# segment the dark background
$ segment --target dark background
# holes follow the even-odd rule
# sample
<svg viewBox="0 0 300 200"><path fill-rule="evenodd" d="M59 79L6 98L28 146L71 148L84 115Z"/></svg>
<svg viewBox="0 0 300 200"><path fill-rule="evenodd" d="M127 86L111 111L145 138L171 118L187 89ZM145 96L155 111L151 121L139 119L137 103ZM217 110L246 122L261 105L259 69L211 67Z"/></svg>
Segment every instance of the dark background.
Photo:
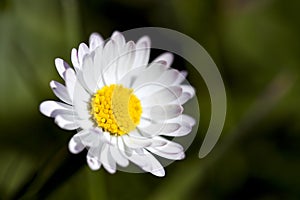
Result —
<svg viewBox="0 0 300 200"><path fill-rule="evenodd" d="M259 199L263 200L284 199L300 199L300 122L299 96L300 48L300 1L296 0L283 1L279 0L167 0L163 1L153 0L98 0L43 0L0 0L0 85L1 93L0 128L0 199L20 198L27 199L152 199ZM86 165L85 152L79 155L71 155L67 148L68 141L74 132L61 130L50 120L39 113L38 106L44 99L56 99L49 88L50 80L61 80L54 67L54 58L61 57L70 63L70 50L81 42L87 42L89 35L93 32L99 32L105 39L115 30L123 31L144 26L164 27L176 30L188 35L201 44L209 53L216 63L222 75L226 87L228 102L227 117L223 133L217 145L211 153L203 159L198 159L198 152L210 118L210 100L205 84L190 72L189 80L197 89L201 113L200 127L196 139L188 150L186 159L174 163L166 168L166 177L158 178L148 174L132 174L121 172L111 175L103 169L93 173ZM173 67L192 69L184 62L176 57Z"/></svg>

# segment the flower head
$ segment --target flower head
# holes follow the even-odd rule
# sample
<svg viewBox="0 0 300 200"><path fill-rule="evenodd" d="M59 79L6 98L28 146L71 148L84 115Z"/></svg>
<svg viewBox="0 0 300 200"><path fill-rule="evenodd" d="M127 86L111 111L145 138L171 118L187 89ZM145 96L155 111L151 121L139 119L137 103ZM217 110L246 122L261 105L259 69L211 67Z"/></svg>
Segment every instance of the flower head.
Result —
<svg viewBox="0 0 300 200"><path fill-rule="evenodd" d="M98 170L102 165L109 173L115 173L118 165L125 168L131 162L138 166L145 171L158 176L164 176L165 172L163 167L154 155L173 160L179 160L184 158L184 149L180 144L170 141L166 137L180 137L190 133L195 122L193 118L184 114L182 105L194 96L194 89L189 85L183 83L187 73L170 68L173 60L173 55L165 52L149 64L150 48L150 39L146 36L139 39L136 43L132 41L126 42L124 36L118 32L114 32L111 38L106 43L99 34L93 33L90 37L89 46L83 43L80 44L78 50L74 48L71 53L71 60L74 68L70 67L66 62L59 58L55 60L56 69L66 85L51 80L50 85L54 93L62 102L48 100L41 103L40 110L44 115L54 118L57 125L65 130L79 130L69 141L69 150L75 154L81 152L84 148L88 148L87 163L92 170Z"/></svg>

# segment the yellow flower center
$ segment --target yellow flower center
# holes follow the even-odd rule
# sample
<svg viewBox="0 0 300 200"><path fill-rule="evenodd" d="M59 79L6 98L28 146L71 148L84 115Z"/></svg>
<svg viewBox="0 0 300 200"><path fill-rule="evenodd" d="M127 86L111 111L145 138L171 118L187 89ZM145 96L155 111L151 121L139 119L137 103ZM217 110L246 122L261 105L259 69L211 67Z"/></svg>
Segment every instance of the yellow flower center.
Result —
<svg viewBox="0 0 300 200"><path fill-rule="evenodd" d="M135 129L138 124L139 124L142 111L140 100L134 95L132 89L126 88L121 85L112 84L112 85L102 87L102 88L95 93L91 101L91 113L96 123L100 127L105 131L107 131L111 134L120 136L126 134Z"/></svg>

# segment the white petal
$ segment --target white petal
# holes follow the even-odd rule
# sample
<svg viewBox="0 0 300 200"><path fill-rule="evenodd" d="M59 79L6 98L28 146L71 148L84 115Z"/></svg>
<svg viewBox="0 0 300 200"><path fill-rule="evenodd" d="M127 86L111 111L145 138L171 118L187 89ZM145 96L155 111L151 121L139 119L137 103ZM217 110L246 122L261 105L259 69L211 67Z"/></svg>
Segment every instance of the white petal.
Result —
<svg viewBox="0 0 300 200"><path fill-rule="evenodd" d="M151 120L149 120L145 118L141 118L140 121L139 125L137 126L140 127L144 127L148 126L152 123Z"/></svg>
<svg viewBox="0 0 300 200"><path fill-rule="evenodd" d="M183 121L182 123L181 121L179 128L173 131L163 131L159 134L162 135L173 137L179 137L184 136L188 134L192 131L192 126L188 123Z"/></svg>
<svg viewBox="0 0 300 200"><path fill-rule="evenodd" d="M79 65L82 66L83 62L83 58L87 55L89 54L89 50L88 46L84 43L82 43L79 45L78 52L78 57Z"/></svg>
<svg viewBox="0 0 300 200"><path fill-rule="evenodd" d="M141 128L140 129L142 133L147 135L150 136L161 135L165 133L171 133L179 129L180 128L180 124L176 123L158 123L156 124L152 124L149 126Z"/></svg>
<svg viewBox="0 0 300 200"><path fill-rule="evenodd" d="M121 67L119 67L119 68L121 72L119 72L119 73L120 78L122 75L122 77L119 81L118 79L118 84L124 85L123 86L128 88L132 88L132 85L133 83L136 79L141 73L140 74L141 70L142 69L136 69L129 71L127 70L129 70L128 66L123 66L127 68L125 69L124 69ZM124 77L123 75L124 73Z"/></svg>
<svg viewBox="0 0 300 200"><path fill-rule="evenodd" d="M126 43L125 47L121 50L118 58L117 59L117 74L118 80L122 79L132 68L136 54L135 56L135 46L134 42L130 41L131 42Z"/></svg>
<svg viewBox="0 0 300 200"><path fill-rule="evenodd" d="M178 79L179 76L181 76L179 71L172 69L170 69L166 71L159 77L160 78L156 81L164 85L174 85L174 84Z"/></svg>
<svg viewBox="0 0 300 200"><path fill-rule="evenodd" d="M91 117L89 106L90 104L91 95L83 88L81 84L77 84L76 87L76 92L74 95L73 102L74 108L78 115L80 119L87 119Z"/></svg>
<svg viewBox="0 0 300 200"><path fill-rule="evenodd" d="M123 167L127 167L129 164L129 163L128 159L125 158L116 147L110 146L110 150L112 157L118 164L119 165Z"/></svg>
<svg viewBox="0 0 300 200"><path fill-rule="evenodd" d="M152 147L148 147L147 149L151 152L161 157L162 157L172 160L180 160L184 159L185 156L184 151L177 153L175 153L169 152L167 148L165 146L163 150Z"/></svg>
<svg viewBox="0 0 300 200"><path fill-rule="evenodd" d="M174 153L172 154L180 153L184 151L183 147L179 144L168 140L162 137L158 136L157 136L152 139L155 141L162 141L166 142L166 145L162 146L153 147L161 151L168 153Z"/></svg>
<svg viewBox="0 0 300 200"><path fill-rule="evenodd" d="M135 59L133 66L133 70L135 68L141 67L145 67L148 65L150 54L151 42L149 37L148 36L144 36L138 40L136 44Z"/></svg>
<svg viewBox="0 0 300 200"><path fill-rule="evenodd" d="M91 168L89 169L96 171L94 170L99 170L101 166L101 164L96 158L92 157L91 157L87 155L87 160L88 166Z"/></svg>
<svg viewBox="0 0 300 200"><path fill-rule="evenodd" d="M114 32L113 33L111 37L111 39L115 41L118 51L118 52L122 52L121 51L124 47L126 42L124 37L120 32L116 31Z"/></svg>
<svg viewBox="0 0 300 200"><path fill-rule="evenodd" d="M79 119L84 119L82 120L89 119L91 118L91 115L89 109L89 105L87 103L83 102L80 104L76 105L75 110L77 114Z"/></svg>
<svg viewBox="0 0 300 200"><path fill-rule="evenodd" d="M73 136L69 142L69 145L68 146L71 153L76 154L80 153L85 147L80 141L75 141L74 138Z"/></svg>
<svg viewBox="0 0 300 200"><path fill-rule="evenodd" d="M181 71L178 73L180 73L176 80L173 84L173 85L177 85L181 84L185 79L186 81L187 73L186 71Z"/></svg>
<svg viewBox="0 0 300 200"><path fill-rule="evenodd" d="M111 145L110 147L110 151L113 158L117 163L119 165L123 167L125 167L129 165L129 163L128 159L125 158L118 148Z"/></svg>
<svg viewBox="0 0 300 200"><path fill-rule="evenodd" d="M127 158L131 160L131 161L143 169L144 171L149 172L157 176L162 177L166 174L165 173L164 169L154 156L147 151L145 150L141 151L145 154L141 154L143 155L137 153L131 154L133 155Z"/></svg>
<svg viewBox="0 0 300 200"><path fill-rule="evenodd" d="M177 103L181 105L185 104L185 103L193 97L190 93L185 92L183 93L182 94L174 103Z"/></svg>
<svg viewBox="0 0 300 200"><path fill-rule="evenodd" d="M102 71L104 66L103 59L104 59L103 54L103 49L102 47L100 48L95 49L94 54L93 60L94 66L94 70L93 68L94 74L94 79L96 80L98 88L102 88L104 85L103 79L102 76Z"/></svg>
<svg viewBox="0 0 300 200"><path fill-rule="evenodd" d="M111 140L112 136L109 132L105 131L102 133L103 138L106 143L110 143L111 145ZM102 129L98 128L98 129L102 131Z"/></svg>
<svg viewBox="0 0 300 200"><path fill-rule="evenodd" d="M93 62L93 58L89 55L85 57L83 63L82 73L85 84L86 82L87 89L88 89L90 93L95 93L95 92L97 88L97 81L94 76L95 70L94 72L95 67Z"/></svg>
<svg viewBox="0 0 300 200"><path fill-rule="evenodd" d="M90 36L89 41L89 45L90 51L96 50L95 49L98 47L102 45L104 41L103 40L103 39L100 34L96 33L92 33Z"/></svg>
<svg viewBox="0 0 300 200"><path fill-rule="evenodd" d="M100 134L102 133L97 133L93 131L86 130L82 130L82 131L78 133L74 136L73 137L75 141L80 141L84 146L93 147L100 146L102 142Z"/></svg>
<svg viewBox="0 0 300 200"><path fill-rule="evenodd" d="M115 173L116 171L116 163L114 159L113 159L109 150L109 145L107 144L103 144L103 147L101 151L100 160L104 168L110 173Z"/></svg>
<svg viewBox="0 0 300 200"><path fill-rule="evenodd" d="M118 137L117 143L121 153L127 156L131 156L132 154L132 149L128 148L126 144L125 146L125 143L123 137Z"/></svg>
<svg viewBox="0 0 300 200"><path fill-rule="evenodd" d="M57 115L62 115L60 116L69 115L76 115L77 118L77 114L73 111L75 110L67 110L61 109L57 109L55 110L51 113L51 117L55 118Z"/></svg>
<svg viewBox="0 0 300 200"><path fill-rule="evenodd" d="M177 86L172 86L170 87L166 87L152 94L150 95L152 96L143 97L145 98L139 99L142 101L142 105L144 106L163 105L167 104L178 99L181 95L182 94L182 90L181 87Z"/></svg>
<svg viewBox="0 0 300 200"><path fill-rule="evenodd" d="M77 49L73 48L71 52L71 61L73 65L77 72L78 71L81 69L81 68L79 64Z"/></svg>
<svg viewBox="0 0 300 200"><path fill-rule="evenodd" d="M56 110L66 110L73 111L73 107L69 105L59 102L53 101L52 101L45 101L40 104L40 109L39 107L41 114L42 112L45 116L49 117L53 117L50 115Z"/></svg>
<svg viewBox="0 0 300 200"><path fill-rule="evenodd" d="M180 128L172 132L163 131L159 134L172 137L179 137L184 136L188 134L192 131L192 127L196 124L195 119L187 115L183 114L175 118L169 119L165 121L163 121L167 124L171 123L176 123L180 124Z"/></svg>
<svg viewBox="0 0 300 200"><path fill-rule="evenodd" d="M64 60L60 58L56 58L55 61L55 65L57 70L59 74L62 78L63 79L65 79L65 71L69 68L71 67L64 61Z"/></svg>
<svg viewBox="0 0 300 200"><path fill-rule="evenodd" d="M67 90L66 87L58 82L54 81L51 81L50 83L50 87L51 87L54 93L58 98L66 103L71 104L72 104L72 102L71 98L70 98Z"/></svg>
<svg viewBox="0 0 300 200"><path fill-rule="evenodd" d="M167 141L161 140L152 140L151 143L151 147L156 147L163 146L167 144Z"/></svg>
<svg viewBox="0 0 300 200"><path fill-rule="evenodd" d="M188 85L180 85L180 86L182 89L183 93L188 93L192 96L196 95L195 94L195 90L192 86Z"/></svg>
<svg viewBox="0 0 300 200"><path fill-rule="evenodd" d="M130 61L134 59L131 59L132 55L134 55L134 52L132 52L132 48L134 47L134 43L131 41L127 43L126 42L124 37L120 32L116 31L112 34L111 40L113 40L115 45L115 51L114 62L116 63L112 64L115 66L116 70L116 81L121 79L129 70L131 66L133 61Z"/></svg>
<svg viewBox="0 0 300 200"><path fill-rule="evenodd" d="M173 118L178 116L183 112L183 108L181 105L175 104L167 104L169 105L162 106L158 105L151 107L143 108L142 118L144 116L155 121L158 120L165 120Z"/></svg>
<svg viewBox="0 0 300 200"><path fill-rule="evenodd" d="M133 137L139 137L137 138L143 137L145 136L141 135L137 129L135 129L131 131L127 134Z"/></svg>
<svg viewBox="0 0 300 200"><path fill-rule="evenodd" d="M141 90L143 89L141 88L148 87L158 87L158 89L160 89L162 88L161 84L155 84L154 80L147 80L147 82L142 85L139 85L135 83L137 79L143 79L143 77L146 77L149 72L147 72L147 70L149 67L147 68L137 68L128 72L120 81L119 79L119 84L121 84L125 87L129 88L133 88L135 91L136 92L145 92ZM134 85L136 85L135 89L134 86ZM158 77L154 78L157 79L157 78ZM141 83L141 80L140 81ZM151 93L151 90L150 91Z"/></svg>
<svg viewBox="0 0 300 200"><path fill-rule="evenodd" d="M151 63L146 69L142 70L141 71L139 75L136 79L132 85L132 89L133 88L136 90L145 84L150 82L154 82L160 77L163 72L167 70L166 66L164 64L158 63Z"/></svg>
<svg viewBox="0 0 300 200"><path fill-rule="evenodd" d="M126 135L122 136L123 139L126 146L133 149L139 148L143 148L151 145L151 141L146 138L140 137L131 136L130 134L128 135Z"/></svg>
<svg viewBox="0 0 300 200"><path fill-rule="evenodd" d="M175 101L172 103L176 103L182 105L184 104L189 100L195 95L195 90L192 86L186 85L180 85L180 86L182 89L182 95Z"/></svg>
<svg viewBox="0 0 300 200"><path fill-rule="evenodd" d="M73 122L77 122L79 119L76 113L72 112L66 112L62 113L61 111L61 114L57 114L55 118L57 118L59 115L59 118L62 118L66 121ZM56 114L56 111L53 112Z"/></svg>
<svg viewBox="0 0 300 200"><path fill-rule="evenodd" d="M194 126L196 122L195 119L190 116L186 115L187 114L183 114L177 117L172 119L169 119L165 122L168 123L180 123L185 122L189 124L190 126Z"/></svg>
<svg viewBox="0 0 300 200"><path fill-rule="evenodd" d="M103 59L102 64L103 62L102 75L102 79L103 79L105 84L108 85L112 84L117 82L116 68L117 64L117 60L118 58L116 46L115 42L113 40L109 40L104 47L103 52Z"/></svg>
<svg viewBox="0 0 300 200"><path fill-rule="evenodd" d="M146 167L148 164L145 156L141 156L141 155L135 152L133 153L129 156L127 158L132 162L142 168Z"/></svg>
<svg viewBox="0 0 300 200"><path fill-rule="evenodd" d="M82 130L77 133L72 137L76 143L83 143L81 137L85 136L89 134L90 134L89 130L85 129L83 130ZM90 145L86 145L84 146L88 146Z"/></svg>
<svg viewBox="0 0 300 200"><path fill-rule="evenodd" d="M163 167L160 163L153 155L149 153L148 158L147 158L151 164L149 167L144 167L143 169L146 171L148 171L154 175L160 177L164 177L165 175L165 171Z"/></svg>
<svg viewBox="0 0 300 200"><path fill-rule="evenodd" d="M96 170L100 169L101 165L100 159L100 155L102 147L103 146L98 146L94 147L91 147L88 152L87 157L87 162L89 166L92 170Z"/></svg>
<svg viewBox="0 0 300 200"><path fill-rule="evenodd" d="M76 121L75 117L71 115L57 115L55 118L55 123L60 127L63 129L69 130L73 130L79 128L79 124Z"/></svg>
<svg viewBox="0 0 300 200"><path fill-rule="evenodd" d="M169 68L171 65L174 59L174 58L173 54L172 54L168 52L167 52L165 53L164 53L157 57L153 62L158 62L163 61L165 62L167 67Z"/></svg>
<svg viewBox="0 0 300 200"><path fill-rule="evenodd" d="M79 124L80 128L85 129L89 129L94 127L95 126L95 122L91 119L78 119L77 122Z"/></svg>
<svg viewBox="0 0 300 200"><path fill-rule="evenodd" d="M140 87L135 89L134 92L135 95L140 99L142 99L146 97L150 96L156 92L164 88L162 85L158 85L151 83L149 84L145 84ZM141 102L144 107L145 106L147 105L143 105L143 102Z"/></svg>
<svg viewBox="0 0 300 200"><path fill-rule="evenodd" d="M65 78L66 87L70 97L72 98L70 99L73 99L75 87L76 81L76 77L75 73L73 69L70 68L66 70L66 80Z"/></svg>
<svg viewBox="0 0 300 200"><path fill-rule="evenodd" d="M188 115L183 114L182 116L182 120L190 124L190 126L194 126L196 122L195 119Z"/></svg>

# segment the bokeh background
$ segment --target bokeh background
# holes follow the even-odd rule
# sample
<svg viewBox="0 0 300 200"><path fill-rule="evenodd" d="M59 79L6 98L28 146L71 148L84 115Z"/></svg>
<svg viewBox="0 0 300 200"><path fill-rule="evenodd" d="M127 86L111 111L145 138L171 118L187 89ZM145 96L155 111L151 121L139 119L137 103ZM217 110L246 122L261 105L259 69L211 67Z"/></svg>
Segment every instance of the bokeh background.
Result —
<svg viewBox="0 0 300 200"><path fill-rule="evenodd" d="M200 199L300 199L300 111L299 107L300 93L299 83L300 61L300 1L296 0L283 1L279 0L144 0L41 0L0 0L0 129L0 199L149 199L153 200ZM73 133L58 128L52 120L41 115L38 109L39 103L46 99L56 99L49 87L50 80L60 80L54 66L54 58L61 57L70 63L70 48L77 47L80 42L87 42L90 33L99 32L105 39L115 30L123 31L143 26L153 26L174 29L190 36L200 43L209 53L216 63L223 77L227 92L228 108L224 131L217 145L211 153L202 160L197 157L210 117L210 99L205 84L187 63L176 57L173 67L181 69L187 69L191 72L187 79L196 87L201 113L200 126L195 140L186 153L186 159L172 164L166 168L166 177L158 178L148 174L132 174L121 172L111 175L102 169L96 172L90 171L85 163L85 153L78 155L72 155L68 152L67 144Z"/></svg>

